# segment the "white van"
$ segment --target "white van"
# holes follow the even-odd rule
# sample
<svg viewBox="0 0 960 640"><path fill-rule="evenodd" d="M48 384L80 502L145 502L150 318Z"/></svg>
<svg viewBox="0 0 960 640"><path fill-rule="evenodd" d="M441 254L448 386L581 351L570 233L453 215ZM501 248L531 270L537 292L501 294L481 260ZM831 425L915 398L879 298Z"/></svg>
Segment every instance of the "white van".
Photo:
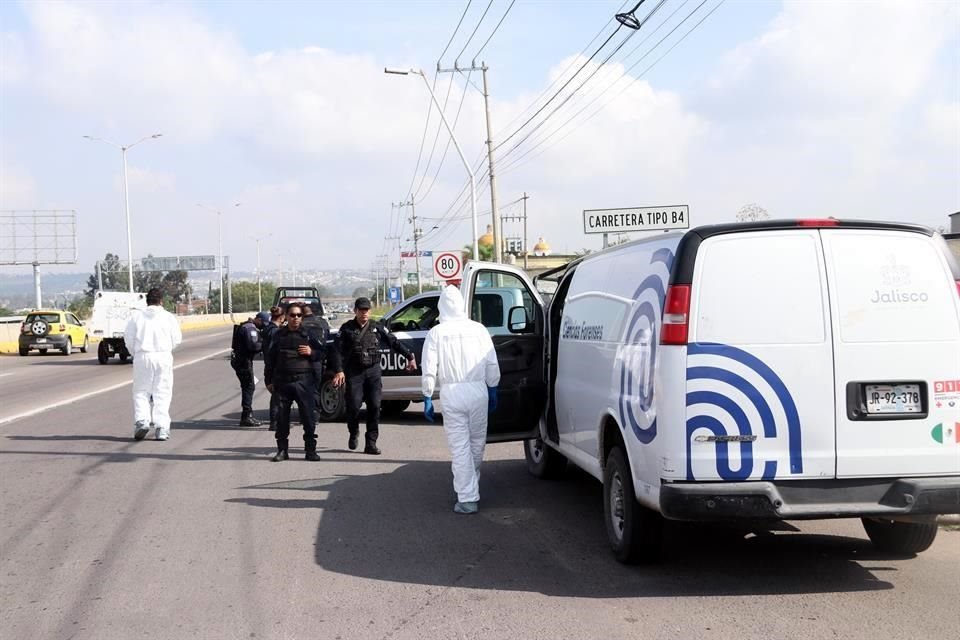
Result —
<svg viewBox="0 0 960 640"><path fill-rule="evenodd" d="M494 337L504 376L499 407L491 418L490 441L520 439L527 432L526 459L535 476L555 476L569 461L602 481L607 532L616 557L623 562L648 561L657 557L663 518L694 521L779 520L860 517L872 543L884 551L913 554L929 547L937 533L935 514L960 513L960 270L940 238L921 226L827 219L719 225L629 243L581 258L552 273L560 284L547 309L524 272L505 265L469 262L462 278L467 306L481 286L517 287L531 303L509 310L510 335Z"/></svg>

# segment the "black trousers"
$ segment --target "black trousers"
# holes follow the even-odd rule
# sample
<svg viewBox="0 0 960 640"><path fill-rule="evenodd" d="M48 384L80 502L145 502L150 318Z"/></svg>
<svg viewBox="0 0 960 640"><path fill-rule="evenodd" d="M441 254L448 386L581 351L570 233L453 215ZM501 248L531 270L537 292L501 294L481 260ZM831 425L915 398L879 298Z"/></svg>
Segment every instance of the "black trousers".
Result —
<svg viewBox="0 0 960 640"><path fill-rule="evenodd" d="M276 439L278 450L287 450L290 427L290 415L292 403L296 401L304 435L304 445L307 452L315 452L317 442L315 416L314 412L316 392L316 383L311 373L292 380L280 380L274 382L274 395L277 399Z"/></svg>
<svg viewBox="0 0 960 640"><path fill-rule="evenodd" d="M346 413L348 430L350 434L359 434L359 412L361 404L366 404L366 426L365 439L367 444L376 444L379 432L379 422L382 392L382 383L381 370L379 363L358 371L347 371L346 376L346 399L347 409Z"/></svg>
<svg viewBox="0 0 960 640"><path fill-rule="evenodd" d="M252 412L252 405L255 388L253 361L252 359L232 358L231 364L241 385L241 402L242 412L244 416L249 416Z"/></svg>

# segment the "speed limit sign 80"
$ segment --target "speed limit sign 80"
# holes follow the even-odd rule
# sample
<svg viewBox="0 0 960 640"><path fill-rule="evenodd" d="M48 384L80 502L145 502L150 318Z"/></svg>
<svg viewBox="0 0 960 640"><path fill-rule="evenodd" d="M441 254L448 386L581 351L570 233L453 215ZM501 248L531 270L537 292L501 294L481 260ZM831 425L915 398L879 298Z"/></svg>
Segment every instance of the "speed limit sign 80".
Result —
<svg viewBox="0 0 960 640"><path fill-rule="evenodd" d="M434 258L434 271L438 278L442 280L450 280L459 278L462 270L462 260L460 254L450 251L445 252L441 252Z"/></svg>

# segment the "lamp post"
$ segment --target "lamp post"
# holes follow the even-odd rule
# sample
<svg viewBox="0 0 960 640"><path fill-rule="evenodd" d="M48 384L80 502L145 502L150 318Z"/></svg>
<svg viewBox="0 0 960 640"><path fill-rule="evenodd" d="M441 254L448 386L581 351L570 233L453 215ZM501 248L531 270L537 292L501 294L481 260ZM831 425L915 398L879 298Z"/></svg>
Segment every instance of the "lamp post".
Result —
<svg viewBox="0 0 960 640"><path fill-rule="evenodd" d="M260 244L263 239L272 236L272 233L268 233L262 236L255 236L251 234L250 237L256 241L256 272L258 292L258 311L262 311L262 303L261 282L260 259Z"/></svg>
<svg viewBox="0 0 960 640"><path fill-rule="evenodd" d="M133 265L132 252L131 229L128 191L128 182L126 152L133 147L142 142L148 140L162 137L162 133L158 133L146 136L129 145L120 145L110 141L103 139L85 135L84 138L95 142L102 142L112 146L121 150L122 154L125 210L128 257L128 266L129 292L134 293Z"/></svg>
<svg viewBox="0 0 960 640"><path fill-rule="evenodd" d="M412 74L421 76L433 103L437 109L466 170L470 180L471 204L471 212L473 232L473 239L472 246L474 259L479 261L478 238L478 226L476 206L476 183L475 176L455 136L452 128L445 117L443 110L439 104L431 87L422 70L412 69L408 70L385 68L384 72L388 74L401 75L408 75Z"/></svg>
<svg viewBox="0 0 960 640"><path fill-rule="evenodd" d="M214 209L198 203L197 206L213 213L217 214L218 234L218 255L219 267L220 289L220 315L224 315L224 266L222 242L222 226L221 219L222 211L219 209ZM233 207L239 207L241 203L235 203Z"/></svg>

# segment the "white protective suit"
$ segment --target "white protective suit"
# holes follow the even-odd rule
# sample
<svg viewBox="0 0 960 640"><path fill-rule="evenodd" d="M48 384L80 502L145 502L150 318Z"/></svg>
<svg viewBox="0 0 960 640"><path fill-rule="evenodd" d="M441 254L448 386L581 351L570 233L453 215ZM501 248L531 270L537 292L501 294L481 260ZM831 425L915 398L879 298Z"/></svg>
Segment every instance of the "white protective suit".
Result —
<svg viewBox="0 0 960 640"><path fill-rule="evenodd" d="M431 397L439 383L444 425L452 458L453 484L460 503L476 503L479 499L478 477L486 440L488 417L488 387L498 386L500 379L500 371L494 346L488 331L483 325L467 318L462 292L456 287L447 285L442 291L439 302L440 323L430 330L424 342L421 361L423 396Z"/></svg>
<svg viewBox="0 0 960 640"><path fill-rule="evenodd" d="M173 383L173 360L172 351L182 342L182 333L177 319L159 305L152 305L130 317L124 335L126 348L133 354L133 392L135 432L137 423L142 427L152 421L156 427L158 440L169 437L170 423L169 407L172 399ZM153 402L153 415L151 420L151 395Z"/></svg>

